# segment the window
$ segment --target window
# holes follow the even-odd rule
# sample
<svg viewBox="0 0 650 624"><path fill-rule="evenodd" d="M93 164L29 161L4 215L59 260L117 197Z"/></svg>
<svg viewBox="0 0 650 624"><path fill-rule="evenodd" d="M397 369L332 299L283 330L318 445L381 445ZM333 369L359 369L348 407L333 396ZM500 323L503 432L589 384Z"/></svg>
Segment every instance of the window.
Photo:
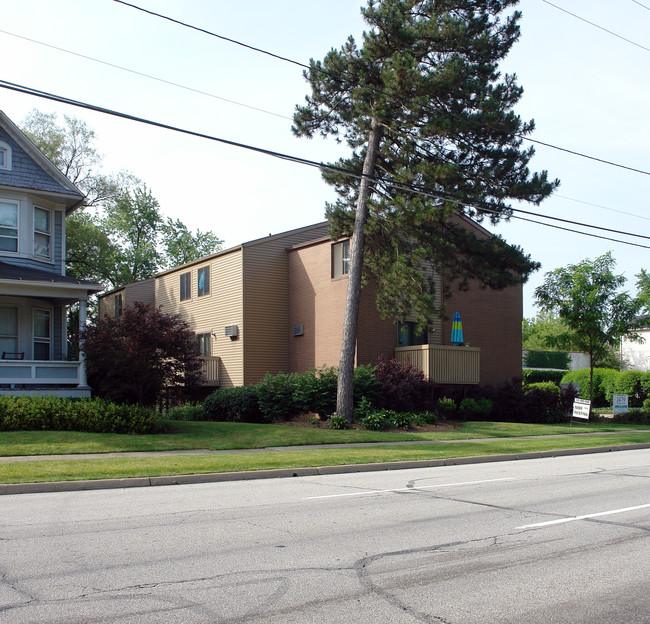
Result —
<svg viewBox="0 0 650 624"><path fill-rule="evenodd" d="M197 294L199 297L210 294L210 267L206 266L198 269L197 275L198 285Z"/></svg>
<svg viewBox="0 0 650 624"><path fill-rule="evenodd" d="M197 335L197 341L198 345L199 355L205 357L211 355L211 333L202 333Z"/></svg>
<svg viewBox="0 0 650 624"><path fill-rule="evenodd" d="M12 170L12 154L11 147L5 141L0 141L0 169L7 170Z"/></svg>
<svg viewBox="0 0 650 624"><path fill-rule="evenodd" d="M421 345L428 344L428 332L426 329L422 332L418 332L416 322L407 321L407 322L398 322L398 347Z"/></svg>
<svg viewBox="0 0 650 624"><path fill-rule="evenodd" d="M45 258L51 258L51 211L43 208L35 207L34 210L34 255Z"/></svg>
<svg viewBox="0 0 650 624"><path fill-rule="evenodd" d="M123 309L123 296L120 292L120 294L115 295L114 306L114 311L115 317L118 317L122 315Z"/></svg>
<svg viewBox="0 0 650 624"><path fill-rule="evenodd" d="M9 306L0 306L0 352L5 352L14 353L18 351L18 321L17 308Z"/></svg>
<svg viewBox="0 0 650 624"><path fill-rule="evenodd" d="M180 275L180 301L183 301L191 299L191 272L187 272Z"/></svg>
<svg viewBox="0 0 650 624"><path fill-rule="evenodd" d="M51 310L34 310L33 328L34 348L33 359L38 360L49 360L51 356Z"/></svg>
<svg viewBox="0 0 650 624"><path fill-rule="evenodd" d="M0 200L0 251L13 252L18 252L18 203Z"/></svg>
<svg viewBox="0 0 650 624"><path fill-rule="evenodd" d="M349 239L332 245L332 278L340 277L349 273L350 254L350 242Z"/></svg>

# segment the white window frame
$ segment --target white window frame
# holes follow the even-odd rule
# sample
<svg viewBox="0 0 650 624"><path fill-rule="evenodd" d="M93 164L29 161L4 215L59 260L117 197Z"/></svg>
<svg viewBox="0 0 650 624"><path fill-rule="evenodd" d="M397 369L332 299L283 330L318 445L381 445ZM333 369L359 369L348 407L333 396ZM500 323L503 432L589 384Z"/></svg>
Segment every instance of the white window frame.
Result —
<svg viewBox="0 0 650 624"><path fill-rule="evenodd" d="M331 274L332 278L338 278L349 274L350 262L350 240L347 239L342 241L332 244L331 251Z"/></svg>
<svg viewBox="0 0 650 624"><path fill-rule="evenodd" d="M212 336L211 332L206 332L202 333L196 333L197 345L200 357L210 357L212 353Z"/></svg>
<svg viewBox="0 0 650 624"><path fill-rule="evenodd" d="M36 350L35 348L36 344L48 344L48 357L46 361L50 361L52 358L52 348L53 342L52 338L53 332L53 310L50 308L34 308L32 314L32 355L33 359L36 359ZM48 317L48 337L37 336L35 331L36 327L36 315L39 313L45 313Z"/></svg>
<svg viewBox="0 0 650 624"><path fill-rule="evenodd" d="M0 153L4 156L0 161L0 170L6 170L8 171L12 170L12 150L10 145L4 141L0 141Z"/></svg>
<svg viewBox="0 0 650 624"><path fill-rule="evenodd" d="M9 353L14 353L18 352L19 345L20 323L20 317L18 307L14 305L0 305L0 309L13 309L15 313L16 317L16 335L2 334L1 333L0 338L5 339L14 340L15 342L14 348L9 350L4 349L0 349L0 357L1 355L1 351L5 351Z"/></svg>
<svg viewBox="0 0 650 624"><path fill-rule="evenodd" d="M15 206L16 210L16 228L15 226L16 233L15 237L7 235L2 233L1 228L14 229L8 226L2 226L0 223L0 238L5 239L16 239L16 251L0 249L0 254L17 254L20 250L20 202L15 200L0 197L0 203L11 205Z"/></svg>
<svg viewBox="0 0 650 624"><path fill-rule="evenodd" d="M53 249L52 242L52 232L54 215L52 210L44 207L35 205L33 210L34 226L34 239L33 243L34 247L34 256L39 258L51 260L52 258ZM49 231L36 230L36 210L40 210L48 214ZM37 236L47 237L48 243L48 251L47 255L37 253L37 247L36 240Z"/></svg>

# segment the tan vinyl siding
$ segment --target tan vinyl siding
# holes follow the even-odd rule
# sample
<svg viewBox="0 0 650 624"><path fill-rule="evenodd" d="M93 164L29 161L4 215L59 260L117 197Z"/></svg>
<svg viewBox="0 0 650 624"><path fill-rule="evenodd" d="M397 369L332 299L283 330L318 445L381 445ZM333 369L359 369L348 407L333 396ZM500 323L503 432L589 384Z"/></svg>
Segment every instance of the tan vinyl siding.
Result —
<svg viewBox="0 0 650 624"><path fill-rule="evenodd" d="M238 247L222 255L214 256L204 261L163 274L156 278L156 305L162 305L164 311L178 313L185 319L195 333L212 333L211 354L221 358L221 365L219 373L221 387L231 387L244 384L243 365L243 348L244 340L242 300L242 250ZM198 270L206 266L210 266L210 293L201 297L197 295L198 279ZM180 274L191 272L191 298L180 302ZM237 325L239 329L239 337L235 340L225 336L225 326Z"/></svg>
<svg viewBox="0 0 650 624"><path fill-rule="evenodd" d="M131 306L138 302L149 305L154 305L155 301L155 281L154 278L127 285L124 289L124 297L123 306Z"/></svg>
<svg viewBox="0 0 650 624"><path fill-rule="evenodd" d="M327 235L327 224L324 223L249 243L244 245L244 326L246 335L245 348L245 368L244 383L248 385L258 381L267 373L289 372L289 339L290 335L289 312L288 248Z"/></svg>

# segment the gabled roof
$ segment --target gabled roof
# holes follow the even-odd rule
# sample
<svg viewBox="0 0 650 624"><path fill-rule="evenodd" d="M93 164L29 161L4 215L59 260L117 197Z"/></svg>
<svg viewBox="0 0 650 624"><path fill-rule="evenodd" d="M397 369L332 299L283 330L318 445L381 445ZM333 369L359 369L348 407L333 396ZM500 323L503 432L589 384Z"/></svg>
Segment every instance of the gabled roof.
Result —
<svg viewBox="0 0 650 624"><path fill-rule="evenodd" d="M54 198L66 204L66 214L71 212L84 200L84 195L26 136L4 113L0 110L0 139L8 144L12 151L12 168L8 170L0 169L0 187L10 188L30 192L34 192Z"/></svg>

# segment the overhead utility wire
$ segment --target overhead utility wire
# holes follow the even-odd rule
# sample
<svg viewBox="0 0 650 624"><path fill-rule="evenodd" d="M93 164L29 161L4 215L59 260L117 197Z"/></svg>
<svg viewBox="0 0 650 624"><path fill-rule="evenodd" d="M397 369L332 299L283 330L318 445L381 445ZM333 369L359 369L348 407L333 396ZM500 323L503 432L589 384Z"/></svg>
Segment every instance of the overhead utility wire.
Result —
<svg viewBox="0 0 650 624"><path fill-rule="evenodd" d="M286 116L219 96L208 92L197 89L168 80L148 74L122 66L63 48L0 29L1 33L52 49L63 52L88 60L92 61L117 69L183 89L202 95L254 110L285 119L291 120L291 117Z"/></svg>
<svg viewBox="0 0 650 624"><path fill-rule="evenodd" d="M121 0L113 0L113 1L140 11L203 33L208 35L293 64L311 71L310 66L298 61L281 56L207 30L143 8ZM577 156L645 175L650 176L650 172L604 159L592 156L535 139L519 134L514 134L517 138ZM379 89L370 85L366 85L377 93L408 103L404 98ZM466 120L478 126L507 134L508 132L470 120ZM343 80L342 76L333 74L322 69L318 69L322 73L337 80ZM451 113L447 114L457 117Z"/></svg>
<svg viewBox="0 0 650 624"><path fill-rule="evenodd" d="M647 6L636 0L633 0L631 1L645 9L650 11L650 7Z"/></svg>
<svg viewBox="0 0 650 624"><path fill-rule="evenodd" d="M91 104L13 83L0 79L0 87L10 90L89 110L188 135L206 139L289 161L314 167L338 172L357 179L367 177L374 181L379 182L437 199L480 209L484 211L498 214L496 210L484 206L476 205L458 199L420 190L416 187L402 183L384 180L350 171L343 168L250 145L225 139L136 116ZM565 228L560 228L574 233L597 238L605 238L591 233ZM631 242L614 239L607 239L618 243L650 249L650 247ZM581 223L576 223L585 227L607 231L613 231L607 228ZM513 216L520 219L530 221L539 225L559 227L525 218ZM636 236L650 240L650 236L614 231L629 236ZM527 212L527 214L550 219L560 219L535 213ZM519 211L513 207L512 211Z"/></svg>
<svg viewBox="0 0 650 624"><path fill-rule="evenodd" d="M646 51L650 52L650 48L629 39L584 18L561 7L547 0L540 0L543 2L577 19L586 23L611 35Z"/></svg>

